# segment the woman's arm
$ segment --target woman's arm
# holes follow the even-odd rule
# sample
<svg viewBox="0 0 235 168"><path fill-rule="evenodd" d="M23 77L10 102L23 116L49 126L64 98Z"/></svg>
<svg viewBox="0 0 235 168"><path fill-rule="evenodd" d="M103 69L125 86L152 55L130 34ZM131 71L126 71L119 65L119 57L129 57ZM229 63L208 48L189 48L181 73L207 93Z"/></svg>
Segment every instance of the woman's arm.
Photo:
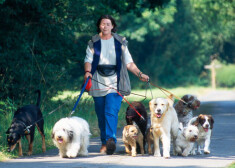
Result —
<svg viewBox="0 0 235 168"><path fill-rule="evenodd" d="M85 79L85 82L88 77L92 78L92 74L90 73L91 71L91 63L87 62L85 62L84 67L84 81Z"/></svg>
<svg viewBox="0 0 235 168"><path fill-rule="evenodd" d="M140 80L146 82L150 81L149 80L149 76L145 74L142 73L138 68L134 62L129 63L127 65L127 69L132 72L132 73L138 77L139 77Z"/></svg>

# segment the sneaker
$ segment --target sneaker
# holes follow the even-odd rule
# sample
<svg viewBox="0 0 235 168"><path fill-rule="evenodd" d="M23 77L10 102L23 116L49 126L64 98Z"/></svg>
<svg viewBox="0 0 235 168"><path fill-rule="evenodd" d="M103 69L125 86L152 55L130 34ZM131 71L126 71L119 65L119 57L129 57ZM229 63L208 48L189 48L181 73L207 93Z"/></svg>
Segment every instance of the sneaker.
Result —
<svg viewBox="0 0 235 168"><path fill-rule="evenodd" d="M105 154L106 152L106 145L102 145L100 149L100 153L102 154Z"/></svg>
<svg viewBox="0 0 235 168"><path fill-rule="evenodd" d="M112 155L116 149L116 145L114 140L115 139L111 138L107 140L106 145L107 150L106 151L107 155Z"/></svg>

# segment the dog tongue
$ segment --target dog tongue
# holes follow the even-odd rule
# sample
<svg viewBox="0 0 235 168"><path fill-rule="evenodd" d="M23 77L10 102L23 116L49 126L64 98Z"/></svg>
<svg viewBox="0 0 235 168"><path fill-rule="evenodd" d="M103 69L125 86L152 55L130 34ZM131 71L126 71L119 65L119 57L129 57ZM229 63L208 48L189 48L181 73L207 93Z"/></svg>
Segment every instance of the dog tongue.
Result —
<svg viewBox="0 0 235 168"><path fill-rule="evenodd" d="M161 116L161 114L156 114L156 115L159 119Z"/></svg>
<svg viewBox="0 0 235 168"><path fill-rule="evenodd" d="M204 131L207 132L208 132L208 128L204 128Z"/></svg>
<svg viewBox="0 0 235 168"><path fill-rule="evenodd" d="M58 139L59 144L60 143L63 143L63 139Z"/></svg>

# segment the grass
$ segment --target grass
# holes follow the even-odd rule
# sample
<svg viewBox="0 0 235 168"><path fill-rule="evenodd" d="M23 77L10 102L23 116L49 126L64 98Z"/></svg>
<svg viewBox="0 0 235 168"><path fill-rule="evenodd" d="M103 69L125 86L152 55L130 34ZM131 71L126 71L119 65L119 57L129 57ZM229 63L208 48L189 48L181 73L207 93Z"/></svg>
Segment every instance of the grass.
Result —
<svg viewBox="0 0 235 168"><path fill-rule="evenodd" d="M235 168L235 162L234 162L227 167L228 168Z"/></svg>
<svg viewBox="0 0 235 168"><path fill-rule="evenodd" d="M45 122L44 126L46 138L46 144L47 150L50 149L55 148L52 141L51 136L51 132L54 125L58 120L69 115L73 107L80 92L70 91L65 91L57 93L59 94L49 100L44 99L41 103L41 109L43 113ZM99 132L97 119L94 108L94 103L92 97L85 93L84 93L79 103L73 116L77 116L85 119L89 123L91 131L93 137L99 136ZM17 108L11 108L15 105L9 102L10 110L6 113L0 113L0 117L1 121L0 126L0 161L5 160L8 158L14 158L18 156L18 147L11 153L6 153L6 136L5 131L7 130L11 123L14 111ZM152 89L152 93L148 90L147 95L144 90L132 90L132 93L143 95L146 94L146 98L134 95L127 96L126 98L129 102L136 101L142 101L142 102L148 110L148 103L152 98L151 94L155 97L165 97L167 96L158 89ZM169 89L170 92L179 97L181 97L185 94L194 94L200 96L205 94L210 91L210 88L202 87L192 87L184 88L183 87L179 88ZM122 128L126 124L125 117L125 112L128 105L125 101L123 101L119 114L118 128ZM42 147L42 142L41 137L37 130L36 130L33 150L33 154L37 154L42 152L41 145ZM23 155L27 155L28 147L27 139L23 138ZM47 114L56 108L57 110L50 115ZM63 106L58 108L61 104Z"/></svg>

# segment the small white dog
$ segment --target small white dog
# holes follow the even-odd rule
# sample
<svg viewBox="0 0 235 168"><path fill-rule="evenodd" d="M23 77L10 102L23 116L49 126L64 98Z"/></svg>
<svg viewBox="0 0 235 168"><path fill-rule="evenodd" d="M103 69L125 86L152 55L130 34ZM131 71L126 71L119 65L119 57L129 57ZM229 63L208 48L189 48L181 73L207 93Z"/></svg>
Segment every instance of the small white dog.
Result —
<svg viewBox="0 0 235 168"><path fill-rule="evenodd" d="M198 127L199 133L198 138L196 142L197 142L197 152L198 154L202 154L201 149L201 147L204 147L204 154L210 154L209 145L210 147L211 136L214 123L214 120L212 116L210 115L201 114L198 116L193 118L189 121L189 125L194 125ZM194 151L195 153L195 148Z"/></svg>
<svg viewBox="0 0 235 168"><path fill-rule="evenodd" d="M53 128L52 137L53 141L55 145L59 150L59 156L63 158L67 157L72 158L77 157L78 155L82 156L86 156L88 155L88 151L87 149L89 145L89 140L90 132L88 123L84 119L77 117L72 117L70 118L63 118L56 122Z"/></svg>
<svg viewBox="0 0 235 168"><path fill-rule="evenodd" d="M188 127L184 127L183 129L183 125L184 124L180 123L180 126L178 134L176 141L176 153L174 154L179 155L177 154L184 156L188 156L192 150L194 146L195 142L196 141L198 137L199 131L197 127L193 125L189 125ZM194 153L193 155L195 155Z"/></svg>
<svg viewBox="0 0 235 168"><path fill-rule="evenodd" d="M175 141L177 137L179 125L177 114L173 106L173 102L172 97L171 97L167 99L163 98L157 98L150 101L149 104L150 109L151 113L151 123L154 141L154 156L161 157L159 145L159 140L161 139L163 146L163 157L165 158L169 158L170 156L170 150L171 136L173 140L173 155L175 152Z"/></svg>

